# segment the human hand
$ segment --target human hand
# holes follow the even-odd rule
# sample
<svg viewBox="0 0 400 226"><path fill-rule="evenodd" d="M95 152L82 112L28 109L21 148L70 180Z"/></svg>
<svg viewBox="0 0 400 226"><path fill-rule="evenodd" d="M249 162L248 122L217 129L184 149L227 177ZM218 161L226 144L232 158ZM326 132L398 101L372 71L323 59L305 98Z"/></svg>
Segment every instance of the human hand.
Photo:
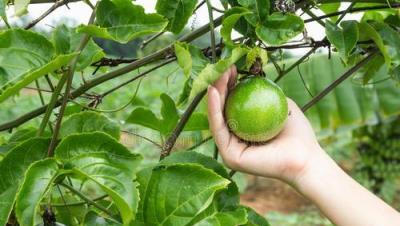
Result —
<svg viewBox="0 0 400 226"><path fill-rule="evenodd" d="M290 114L286 123L281 133L265 144L259 145L250 145L242 141L229 131L223 116L225 100L228 94L229 89L234 87L237 76L236 66L233 66L227 70L213 86L209 86L208 91L208 113L211 130L220 153L226 165L235 170L241 171L257 175L281 179L289 183L296 183L297 180L306 169L325 152L320 147L310 124L304 114L294 102L288 98L288 104Z"/></svg>

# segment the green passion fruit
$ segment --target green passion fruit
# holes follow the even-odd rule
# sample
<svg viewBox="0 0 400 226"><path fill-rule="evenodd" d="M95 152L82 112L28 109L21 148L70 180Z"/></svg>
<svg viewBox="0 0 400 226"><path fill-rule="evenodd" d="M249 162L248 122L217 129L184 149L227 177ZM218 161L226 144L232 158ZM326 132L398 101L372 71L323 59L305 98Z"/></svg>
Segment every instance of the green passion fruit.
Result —
<svg viewBox="0 0 400 226"><path fill-rule="evenodd" d="M237 84L235 88L230 93L226 101L225 110L225 116L229 129L238 137L243 140L250 142L265 142L276 136L283 128L288 116L288 105L286 97L281 89L274 83L270 80L259 76L254 76L244 80Z"/></svg>

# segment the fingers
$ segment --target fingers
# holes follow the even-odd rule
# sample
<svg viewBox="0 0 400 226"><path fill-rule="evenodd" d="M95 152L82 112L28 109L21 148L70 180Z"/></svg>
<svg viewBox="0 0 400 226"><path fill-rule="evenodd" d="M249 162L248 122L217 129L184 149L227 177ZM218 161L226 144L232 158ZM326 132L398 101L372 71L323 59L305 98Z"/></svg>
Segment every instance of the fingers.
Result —
<svg viewBox="0 0 400 226"><path fill-rule="evenodd" d="M233 65L221 75L221 76L214 84L214 86L217 90L220 96L221 103L221 107L223 107L225 102L225 100L228 94L229 89L233 87L235 85L236 81L237 74L236 67Z"/></svg>
<svg viewBox="0 0 400 226"><path fill-rule="evenodd" d="M225 122L223 115L223 105L221 108L221 96L218 90L214 86L209 86L208 91L208 117L211 131L215 140L216 145L218 146L219 150L224 150L228 147L230 136L230 134Z"/></svg>

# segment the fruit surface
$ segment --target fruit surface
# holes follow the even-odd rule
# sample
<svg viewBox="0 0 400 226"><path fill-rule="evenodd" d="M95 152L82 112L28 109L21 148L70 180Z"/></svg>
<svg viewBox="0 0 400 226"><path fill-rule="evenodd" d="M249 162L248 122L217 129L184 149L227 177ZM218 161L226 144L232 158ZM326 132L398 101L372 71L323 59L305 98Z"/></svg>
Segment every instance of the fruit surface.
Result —
<svg viewBox="0 0 400 226"><path fill-rule="evenodd" d="M288 116L288 106L286 97L280 88L270 80L257 76L249 78L239 83L230 93L226 101L225 110L225 115L228 126L235 135L243 140L253 142L264 142L276 136L282 129Z"/></svg>

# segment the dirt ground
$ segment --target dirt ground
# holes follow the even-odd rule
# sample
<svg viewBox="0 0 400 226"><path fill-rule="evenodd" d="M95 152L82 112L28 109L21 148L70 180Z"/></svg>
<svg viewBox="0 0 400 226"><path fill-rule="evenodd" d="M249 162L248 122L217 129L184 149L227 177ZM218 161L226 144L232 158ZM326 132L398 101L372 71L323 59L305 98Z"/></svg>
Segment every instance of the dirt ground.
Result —
<svg viewBox="0 0 400 226"><path fill-rule="evenodd" d="M264 215L271 211L277 211L283 213L290 213L297 212L310 206L312 204L293 189L293 188L286 184L277 180L257 177L249 176L249 183L248 187L245 192L241 196L241 204L248 206L252 208L260 214Z"/></svg>

